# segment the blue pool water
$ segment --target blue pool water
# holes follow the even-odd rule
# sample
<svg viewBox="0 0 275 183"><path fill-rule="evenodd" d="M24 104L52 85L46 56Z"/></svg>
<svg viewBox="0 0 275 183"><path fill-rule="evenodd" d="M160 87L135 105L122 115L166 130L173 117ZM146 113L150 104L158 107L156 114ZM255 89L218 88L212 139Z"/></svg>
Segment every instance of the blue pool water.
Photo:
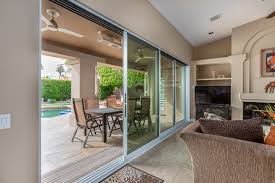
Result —
<svg viewBox="0 0 275 183"><path fill-rule="evenodd" d="M71 111L70 109L63 110L65 109L61 110L53 109L55 110L49 110L41 111L41 117L44 118L49 118L65 114L72 112Z"/></svg>

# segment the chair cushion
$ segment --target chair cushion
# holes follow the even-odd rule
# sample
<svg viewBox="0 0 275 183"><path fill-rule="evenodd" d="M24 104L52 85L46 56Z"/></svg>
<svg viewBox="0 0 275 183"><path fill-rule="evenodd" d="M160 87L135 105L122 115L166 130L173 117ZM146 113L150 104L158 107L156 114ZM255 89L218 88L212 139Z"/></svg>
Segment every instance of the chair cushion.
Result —
<svg viewBox="0 0 275 183"><path fill-rule="evenodd" d="M204 112L204 118L210 120L226 120L224 118L215 114L207 112Z"/></svg>
<svg viewBox="0 0 275 183"><path fill-rule="evenodd" d="M264 141L264 137L262 123L262 119L260 118L254 118L256 119L242 120L230 120L232 121L224 120L215 120L199 119L199 121L201 128L202 132L208 134L217 135L234 138L244 140L261 143L265 142Z"/></svg>

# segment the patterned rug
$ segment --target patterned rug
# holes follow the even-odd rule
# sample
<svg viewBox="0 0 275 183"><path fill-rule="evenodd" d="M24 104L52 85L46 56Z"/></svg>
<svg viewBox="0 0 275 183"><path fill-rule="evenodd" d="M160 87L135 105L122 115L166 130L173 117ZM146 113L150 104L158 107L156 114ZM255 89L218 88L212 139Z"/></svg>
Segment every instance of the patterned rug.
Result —
<svg viewBox="0 0 275 183"><path fill-rule="evenodd" d="M164 181L154 176L136 168L130 165L126 165L120 169L102 181L101 183L163 183Z"/></svg>

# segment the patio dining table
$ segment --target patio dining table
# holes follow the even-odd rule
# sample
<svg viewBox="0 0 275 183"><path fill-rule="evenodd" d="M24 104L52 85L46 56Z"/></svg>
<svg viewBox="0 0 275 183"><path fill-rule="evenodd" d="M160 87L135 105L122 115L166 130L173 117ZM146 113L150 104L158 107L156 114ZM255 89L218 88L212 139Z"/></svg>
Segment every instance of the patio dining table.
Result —
<svg viewBox="0 0 275 183"><path fill-rule="evenodd" d="M101 115L103 116L103 137L102 135L103 139L103 142L106 143L107 141L107 130L108 116L115 114L122 113L123 111L123 109L117 108L92 108L94 109L89 109L85 110L85 113L92 114L90 113Z"/></svg>

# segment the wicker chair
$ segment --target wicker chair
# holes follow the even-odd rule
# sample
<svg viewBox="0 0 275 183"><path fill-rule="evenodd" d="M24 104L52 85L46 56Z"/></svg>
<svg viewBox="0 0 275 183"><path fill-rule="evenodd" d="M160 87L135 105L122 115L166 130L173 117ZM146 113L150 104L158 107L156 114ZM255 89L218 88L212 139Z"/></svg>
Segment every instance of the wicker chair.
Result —
<svg viewBox="0 0 275 183"><path fill-rule="evenodd" d="M76 99L74 98L72 99L73 103L74 113L75 115L77 127L74 133L72 138L72 142L73 142L75 138L76 138L84 142L83 146L85 149L88 137L91 134L93 137L93 130L96 135L96 128L99 128L99 131L102 132L100 126L102 126L102 120L101 122L99 118L94 118L92 115L88 114L85 113L84 104L84 103L83 99ZM86 135L85 140L83 140L78 137L76 137L77 132L79 128L84 130L86 132L85 135ZM88 134L87 132L88 130Z"/></svg>

